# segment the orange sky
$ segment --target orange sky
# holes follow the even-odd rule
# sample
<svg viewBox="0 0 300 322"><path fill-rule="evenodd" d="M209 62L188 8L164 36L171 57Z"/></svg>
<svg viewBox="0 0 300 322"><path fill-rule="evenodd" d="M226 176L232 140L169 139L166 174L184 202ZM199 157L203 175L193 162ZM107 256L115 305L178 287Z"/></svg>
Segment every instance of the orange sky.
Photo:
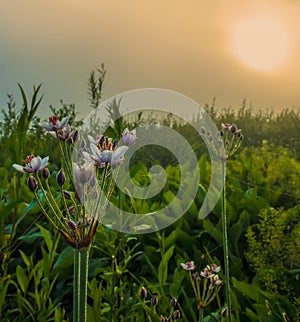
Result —
<svg viewBox="0 0 300 322"><path fill-rule="evenodd" d="M41 112L45 115L49 114L48 105L59 106L59 99L75 103L84 117L90 110L87 92L87 79L91 70L97 68L102 61L106 64L108 75L104 90L104 98L129 90L146 87L159 87L175 90L190 97L201 104L212 101L215 96L217 108L232 106L239 107L244 97L257 108L300 108L300 2L295 0L278 0L254 1L233 0L229 1L213 0L189 0L182 2L171 0L150 1L132 0L123 1L83 0L0 0L0 38L1 42L0 69L0 97L1 107L5 106L7 92L18 95L17 82L21 82L27 91L31 91L32 85L42 83L45 97Z"/></svg>

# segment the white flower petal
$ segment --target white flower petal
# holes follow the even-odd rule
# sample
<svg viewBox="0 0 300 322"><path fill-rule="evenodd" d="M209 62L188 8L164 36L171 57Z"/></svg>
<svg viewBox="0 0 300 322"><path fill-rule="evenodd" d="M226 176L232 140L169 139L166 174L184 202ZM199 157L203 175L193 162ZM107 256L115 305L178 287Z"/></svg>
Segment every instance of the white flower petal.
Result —
<svg viewBox="0 0 300 322"><path fill-rule="evenodd" d="M20 172L24 173L25 171L24 172L24 167L18 164L13 164L13 166L12 164L13 168Z"/></svg>

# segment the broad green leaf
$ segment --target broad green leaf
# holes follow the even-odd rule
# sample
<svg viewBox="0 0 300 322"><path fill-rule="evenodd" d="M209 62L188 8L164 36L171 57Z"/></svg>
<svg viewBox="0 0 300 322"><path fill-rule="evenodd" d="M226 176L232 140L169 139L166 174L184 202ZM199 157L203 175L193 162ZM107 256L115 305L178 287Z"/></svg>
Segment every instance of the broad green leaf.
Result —
<svg viewBox="0 0 300 322"><path fill-rule="evenodd" d="M30 265L31 267L30 261L26 255L22 250L19 250L20 254L21 254L22 258L28 269L30 268Z"/></svg>
<svg viewBox="0 0 300 322"><path fill-rule="evenodd" d="M175 246L171 246L165 253L163 256L158 268L158 278L161 289L163 290L163 287L167 280L168 272L168 265L169 261L173 254Z"/></svg>
<svg viewBox="0 0 300 322"><path fill-rule="evenodd" d="M53 243L52 236L49 230L46 229L42 226L38 224L37 225L37 226L40 230L45 241L49 252L51 252L53 248Z"/></svg>
<svg viewBox="0 0 300 322"><path fill-rule="evenodd" d="M19 264L16 269L16 275L18 283L21 288L21 289L24 294L26 293L29 282L28 278L25 272L21 266Z"/></svg>

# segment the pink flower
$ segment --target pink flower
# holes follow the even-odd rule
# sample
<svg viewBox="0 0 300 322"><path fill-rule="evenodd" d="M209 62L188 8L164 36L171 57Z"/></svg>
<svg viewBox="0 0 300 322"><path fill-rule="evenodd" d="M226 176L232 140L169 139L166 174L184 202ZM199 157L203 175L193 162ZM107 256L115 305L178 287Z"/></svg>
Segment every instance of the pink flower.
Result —
<svg viewBox="0 0 300 322"><path fill-rule="evenodd" d="M128 148L127 146L118 147L108 144L108 148L103 149L99 149L97 146L92 143L90 145L90 153L86 152L83 152L83 155L86 160L94 165L94 166L99 167L105 167L106 164L109 164L114 168L120 165L124 160L124 155Z"/></svg>
<svg viewBox="0 0 300 322"><path fill-rule="evenodd" d="M61 130L66 126L69 119L69 117L66 117L64 118L60 121L58 117L59 116L55 116L57 115L49 117L49 124L47 123L42 123L41 125L45 130L50 131L56 131L54 132Z"/></svg>
<svg viewBox="0 0 300 322"><path fill-rule="evenodd" d="M203 268L205 269L201 272L200 273L201 276L205 278L210 278L214 276L214 275L210 270L209 268Z"/></svg>
<svg viewBox="0 0 300 322"><path fill-rule="evenodd" d="M216 265L217 264L212 264L210 265L212 272L217 273L220 271L221 267Z"/></svg>
<svg viewBox="0 0 300 322"><path fill-rule="evenodd" d="M184 269L188 271L196 269L195 268L194 261L189 261L185 263L181 263L181 265L183 268Z"/></svg>
<svg viewBox="0 0 300 322"><path fill-rule="evenodd" d="M44 169L48 166L49 162L48 163L49 158L48 156L42 159L41 157L36 157L33 155L29 155L31 156L27 156L25 162L25 166L24 166L17 164L13 164L13 167L18 171L24 173L34 173L38 171L40 171Z"/></svg>

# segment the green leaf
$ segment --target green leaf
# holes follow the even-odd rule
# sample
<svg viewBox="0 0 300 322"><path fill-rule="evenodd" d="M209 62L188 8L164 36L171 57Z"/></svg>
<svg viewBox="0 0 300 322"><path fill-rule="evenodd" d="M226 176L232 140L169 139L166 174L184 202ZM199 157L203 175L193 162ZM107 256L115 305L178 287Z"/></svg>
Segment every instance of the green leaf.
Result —
<svg viewBox="0 0 300 322"><path fill-rule="evenodd" d="M168 274L168 263L173 254L175 246L173 246L169 248L163 256L158 268L158 278L161 289L163 290L163 285L166 283Z"/></svg>
<svg viewBox="0 0 300 322"><path fill-rule="evenodd" d="M0 316L1 318L2 307L5 301L7 290L9 283L9 281L6 281L4 286L1 288L0 293Z"/></svg>
<svg viewBox="0 0 300 322"><path fill-rule="evenodd" d="M22 250L19 250L20 254L21 254L22 258L28 269L30 268L30 265L31 267L30 261L26 255Z"/></svg>
<svg viewBox="0 0 300 322"><path fill-rule="evenodd" d="M24 109L26 112L27 114L28 108L27 98L25 92L22 86L18 83L18 86L21 92L22 97L23 101Z"/></svg>
<svg viewBox="0 0 300 322"><path fill-rule="evenodd" d="M72 269L73 262L74 258L74 249L70 246L69 246L65 248L64 249L58 257L53 267L53 269L51 273L55 276L57 273L60 281L70 276Z"/></svg>
<svg viewBox="0 0 300 322"><path fill-rule="evenodd" d="M25 272L21 266L19 264L16 269L16 275L19 286L20 284L21 289L24 294L26 293L29 282L28 278Z"/></svg>
<svg viewBox="0 0 300 322"><path fill-rule="evenodd" d="M53 248L53 243L52 236L49 230L46 229L42 226L38 224L35 225L40 229L40 230L45 241L49 252L51 252Z"/></svg>

